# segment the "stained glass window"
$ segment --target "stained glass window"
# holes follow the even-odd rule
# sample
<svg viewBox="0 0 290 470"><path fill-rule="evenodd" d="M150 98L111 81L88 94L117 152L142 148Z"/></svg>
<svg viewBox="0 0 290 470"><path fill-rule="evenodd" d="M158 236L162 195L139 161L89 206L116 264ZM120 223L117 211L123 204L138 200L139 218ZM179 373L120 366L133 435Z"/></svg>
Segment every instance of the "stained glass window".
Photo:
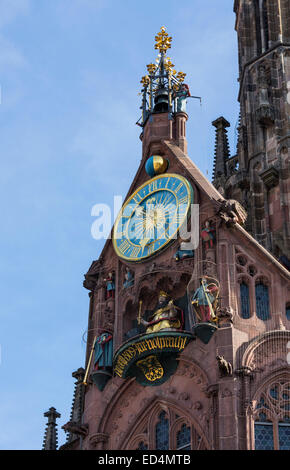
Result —
<svg viewBox="0 0 290 470"><path fill-rule="evenodd" d="M286 381L285 379L280 379L268 385L262 392L256 406L254 412L255 420L255 450L270 450L274 449L285 450L290 450L290 381ZM273 440L273 433L278 437L278 442Z"/></svg>
<svg viewBox="0 0 290 470"><path fill-rule="evenodd" d="M272 450L274 449L273 438L273 425L270 423L262 423L256 422L255 425L255 450Z"/></svg>
<svg viewBox="0 0 290 470"><path fill-rule="evenodd" d="M262 408L262 407L269 408L269 407L265 401L263 396L262 396L259 402L256 407L257 409Z"/></svg>
<svg viewBox="0 0 290 470"><path fill-rule="evenodd" d="M187 425L183 424L180 430L177 434L177 449L190 450L191 448L191 433L190 426L185 426Z"/></svg>
<svg viewBox="0 0 290 470"><path fill-rule="evenodd" d="M255 287L256 299L256 305L257 317L262 320L268 320L270 316L269 307L269 294L268 287L262 283L258 283Z"/></svg>
<svg viewBox="0 0 290 470"><path fill-rule="evenodd" d="M156 449L161 450L168 450L169 448L169 422L167 417L165 411L162 411L159 416L159 421L156 426L155 433L156 445Z"/></svg>
<svg viewBox="0 0 290 470"><path fill-rule="evenodd" d="M270 389L270 393L271 397L277 400L278 398L278 388L276 384L274 387Z"/></svg>
<svg viewBox="0 0 290 470"><path fill-rule="evenodd" d="M246 319L250 318L250 309L249 290L249 286L244 282L243 281L240 285L241 308L241 314L242 318Z"/></svg>
<svg viewBox="0 0 290 470"><path fill-rule="evenodd" d="M148 450L148 448L147 444L144 443L144 441L141 441L138 446L137 449L138 450Z"/></svg>
<svg viewBox="0 0 290 470"><path fill-rule="evenodd" d="M286 307L286 316L287 320L289 320L290 322L290 307L288 304Z"/></svg>
<svg viewBox="0 0 290 470"><path fill-rule="evenodd" d="M173 408L170 412L168 406L168 411L160 408L153 410L148 413L146 423L142 421L142 427L140 427L138 433L139 437L137 440L132 436L131 443L128 444L128 448L144 451L151 450L196 450L204 450L208 448L208 445L200 434L196 429L195 424L189 420L189 418L186 414L181 412L180 414ZM151 426L152 420L154 424L153 430ZM154 441L150 444L152 436ZM172 435L172 443L170 437Z"/></svg>
<svg viewBox="0 0 290 470"><path fill-rule="evenodd" d="M279 449L282 450L290 450L290 424L285 424L279 423L278 427L279 435Z"/></svg>

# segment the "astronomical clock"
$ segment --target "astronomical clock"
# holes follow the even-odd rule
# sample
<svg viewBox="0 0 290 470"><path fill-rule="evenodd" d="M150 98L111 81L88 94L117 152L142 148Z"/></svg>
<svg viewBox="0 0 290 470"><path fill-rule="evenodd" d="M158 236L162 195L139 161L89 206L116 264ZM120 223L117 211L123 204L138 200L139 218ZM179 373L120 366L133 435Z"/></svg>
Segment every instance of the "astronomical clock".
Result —
<svg viewBox="0 0 290 470"><path fill-rule="evenodd" d="M130 197L125 204L116 221L113 238L113 242L115 250L118 256L126 261L139 262L157 254L168 246L175 238L177 233L181 227L187 220L191 204L193 201L193 191L189 182L183 177L176 174L163 174L155 177L146 182L137 189Z"/></svg>

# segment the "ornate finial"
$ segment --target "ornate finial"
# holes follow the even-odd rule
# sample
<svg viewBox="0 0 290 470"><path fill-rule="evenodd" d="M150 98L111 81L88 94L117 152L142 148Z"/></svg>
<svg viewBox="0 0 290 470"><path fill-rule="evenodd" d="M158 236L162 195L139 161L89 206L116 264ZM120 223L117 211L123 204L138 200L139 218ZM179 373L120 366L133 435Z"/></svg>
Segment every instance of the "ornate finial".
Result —
<svg viewBox="0 0 290 470"><path fill-rule="evenodd" d="M46 425L46 429L43 444L43 450L56 450L58 445L57 428L56 419L61 417L60 413L58 413L54 407L51 407L45 414L44 412L44 417L48 417L48 421Z"/></svg>
<svg viewBox="0 0 290 470"><path fill-rule="evenodd" d="M85 375L85 371L82 367L72 373L72 377L76 379L74 390L74 393L70 418L69 422L62 427L68 434L67 438L67 442L73 441L82 432L81 430L84 425L82 425L82 417L84 405L84 401L85 387L83 383Z"/></svg>
<svg viewBox="0 0 290 470"><path fill-rule="evenodd" d="M186 99L191 96L188 87L184 82L186 74L181 71L177 73L172 62L170 57L166 56L166 52L171 46L172 38L168 34L164 25L155 38L155 47L159 52L155 63L152 62L147 65L147 74L141 78L142 90L141 89L142 98L142 117L138 120L137 124L143 127L151 114L156 113L163 113L167 112L171 115L175 113L186 112Z"/></svg>
<svg viewBox="0 0 290 470"><path fill-rule="evenodd" d="M165 27L163 26L160 31L155 37L155 41L156 41L155 45L155 49L157 49L161 52L159 53L166 53L167 49L171 48L172 37L169 37Z"/></svg>

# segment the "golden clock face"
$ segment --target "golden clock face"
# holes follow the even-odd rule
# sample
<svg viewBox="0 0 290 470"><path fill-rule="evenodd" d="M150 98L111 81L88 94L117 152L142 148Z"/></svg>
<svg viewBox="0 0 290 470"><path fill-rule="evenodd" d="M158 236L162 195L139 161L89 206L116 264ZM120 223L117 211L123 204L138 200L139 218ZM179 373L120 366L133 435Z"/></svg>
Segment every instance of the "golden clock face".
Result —
<svg viewBox="0 0 290 470"><path fill-rule="evenodd" d="M175 239L180 228L187 219L191 203L193 203L193 190L189 182L183 177L176 174L164 174L153 178L142 185L131 195L122 208L118 216L114 227L113 238L114 249L119 257L127 261L141 261L154 255Z"/></svg>

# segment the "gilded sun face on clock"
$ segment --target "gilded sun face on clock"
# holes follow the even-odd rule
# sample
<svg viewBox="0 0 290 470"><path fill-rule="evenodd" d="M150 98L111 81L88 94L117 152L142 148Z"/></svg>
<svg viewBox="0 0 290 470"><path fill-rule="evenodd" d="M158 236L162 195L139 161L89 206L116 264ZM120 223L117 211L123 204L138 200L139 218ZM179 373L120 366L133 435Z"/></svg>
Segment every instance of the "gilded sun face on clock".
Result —
<svg viewBox="0 0 290 470"><path fill-rule="evenodd" d="M180 227L187 218L189 209L193 199L193 191L188 181L184 178L178 175L172 174L164 174L154 178L142 185L126 202L117 218L114 229L113 243L115 250L119 257L129 261L140 261L155 254L175 238Z"/></svg>

